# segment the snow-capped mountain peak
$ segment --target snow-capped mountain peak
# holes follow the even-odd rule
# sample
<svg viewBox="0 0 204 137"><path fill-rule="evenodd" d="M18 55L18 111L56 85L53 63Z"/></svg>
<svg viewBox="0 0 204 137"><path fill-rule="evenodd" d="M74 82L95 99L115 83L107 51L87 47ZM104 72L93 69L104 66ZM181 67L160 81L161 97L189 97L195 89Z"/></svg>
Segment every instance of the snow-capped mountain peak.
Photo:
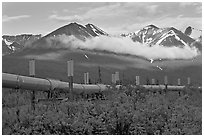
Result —
<svg viewBox="0 0 204 137"><path fill-rule="evenodd" d="M180 31L176 29L173 27L163 28L159 28L156 26L151 24L151 25L146 26L140 30L136 33L129 33L129 35L122 35L125 36L129 36L134 41L136 41L142 43L146 45L153 46L153 45L170 46L176 46L181 47L188 46L195 40L190 37L186 35Z"/></svg>
<svg viewBox="0 0 204 137"><path fill-rule="evenodd" d="M87 38L95 37L101 35L108 35L108 34L94 25L92 24L88 24L84 26L75 22L74 22L59 28L56 30L46 35L45 38L54 36L63 35L63 34L68 36L72 35L79 39L84 40Z"/></svg>
<svg viewBox="0 0 204 137"><path fill-rule="evenodd" d="M102 35L108 35L108 33L107 33L101 29L94 25L89 23L90 24L85 25L87 29L89 29L93 31L97 36Z"/></svg>
<svg viewBox="0 0 204 137"><path fill-rule="evenodd" d="M143 30L154 29L160 29L158 27L152 24L148 25L143 28Z"/></svg>

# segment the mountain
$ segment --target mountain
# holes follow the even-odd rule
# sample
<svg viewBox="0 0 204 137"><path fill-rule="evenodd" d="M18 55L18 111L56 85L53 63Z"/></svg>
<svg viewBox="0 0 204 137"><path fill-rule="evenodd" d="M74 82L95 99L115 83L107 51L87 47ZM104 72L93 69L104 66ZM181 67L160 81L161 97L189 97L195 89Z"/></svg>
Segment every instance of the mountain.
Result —
<svg viewBox="0 0 204 137"><path fill-rule="evenodd" d="M74 36L77 38L82 39L80 40L85 40L87 38L95 37L101 35L108 35L108 34L94 25L92 24L88 24L84 26L75 22L76 23L71 23L62 27L58 28L58 29L46 35L44 38L53 37L60 35L64 35L62 34L69 36L73 35Z"/></svg>
<svg viewBox="0 0 204 137"><path fill-rule="evenodd" d="M64 38L65 39L69 36L73 36L78 39L82 41L86 41L87 37L88 39L91 38L96 37L101 35L108 36L108 34L106 32L92 24L86 24L85 26L75 22L61 27L55 30L43 37L31 44L34 49L47 49L47 45L50 45L51 42L52 47L55 47L55 49L60 49L58 48L61 43L62 42L57 40L54 38L59 38L59 36ZM25 49L28 50L30 49Z"/></svg>
<svg viewBox="0 0 204 137"><path fill-rule="evenodd" d="M25 45L27 41L33 41L38 39L41 38L41 34L37 35L29 34L23 34L14 36L7 35L3 35L2 38L3 40L7 40L6 41L11 43L15 42L19 44L20 45Z"/></svg>
<svg viewBox="0 0 204 137"><path fill-rule="evenodd" d="M2 55L4 55L12 53L22 49L22 48L26 46L27 43L31 43L41 38L41 35L24 34L23 34L14 36L7 35L3 35L2 38Z"/></svg>
<svg viewBox="0 0 204 137"><path fill-rule="evenodd" d="M156 27L158 26L153 25L149 25L136 32L127 34L128 35L120 35L125 37L127 36L131 37L133 41L139 42L147 45L152 46L156 44L157 45L165 46L169 47L174 46L179 47L183 47L189 45L195 41L195 40L190 37L182 32L173 27L161 28Z"/></svg>
<svg viewBox="0 0 204 137"><path fill-rule="evenodd" d="M198 49L200 49L198 50L202 52L202 36L201 36L196 39L195 40L192 44L191 42L191 45L197 48Z"/></svg>
<svg viewBox="0 0 204 137"><path fill-rule="evenodd" d="M9 46L5 43L6 42L2 40L2 56L12 53L13 50L9 47L11 46Z"/></svg>
<svg viewBox="0 0 204 137"><path fill-rule="evenodd" d="M156 44L166 46L177 46L182 47L187 46L194 42L195 40L190 37L186 35L182 32L172 27L163 29L161 30L163 31L159 32L157 30L157 34L153 35L154 36L154 40L150 43L152 45Z"/></svg>
<svg viewBox="0 0 204 137"><path fill-rule="evenodd" d="M131 37L133 41L136 41L142 43L149 44L151 41L154 34L156 33L159 28L153 25L149 25L140 30L132 33L129 33L127 36Z"/></svg>
<svg viewBox="0 0 204 137"><path fill-rule="evenodd" d="M12 53L17 51L23 48L25 46L18 44L18 43L14 41L15 42L9 42L5 39L3 39L2 42L2 55L4 55Z"/></svg>

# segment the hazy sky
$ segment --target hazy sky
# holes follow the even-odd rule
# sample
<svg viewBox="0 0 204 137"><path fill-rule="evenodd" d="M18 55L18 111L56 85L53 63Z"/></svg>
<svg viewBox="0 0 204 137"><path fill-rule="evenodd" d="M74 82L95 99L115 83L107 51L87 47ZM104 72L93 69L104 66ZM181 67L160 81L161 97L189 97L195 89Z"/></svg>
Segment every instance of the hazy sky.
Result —
<svg viewBox="0 0 204 137"><path fill-rule="evenodd" d="M60 3L52 2L47 3L37 2L27 2L10 3L3 2L2 5L2 34L10 34L15 35L24 33L41 34L45 35L58 28L72 22L77 22L84 25L88 23L92 23L107 32L113 34L117 34L125 32L133 32L138 30L149 24L153 24L159 27L168 27L172 26L183 31L184 31L186 27L191 26L197 29L202 29L202 3L177 3L173 2L169 3L153 3L147 2L143 3L139 2L125 3L96 2L96 3L87 2L83 3L59 2ZM200 32L195 33L195 35Z"/></svg>

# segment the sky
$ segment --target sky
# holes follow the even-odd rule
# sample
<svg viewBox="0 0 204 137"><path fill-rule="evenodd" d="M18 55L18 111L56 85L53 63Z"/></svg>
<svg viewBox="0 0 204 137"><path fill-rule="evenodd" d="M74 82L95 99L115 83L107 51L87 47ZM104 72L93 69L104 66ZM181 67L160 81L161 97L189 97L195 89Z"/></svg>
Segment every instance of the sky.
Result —
<svg viewBox="0 0 204 137"><path fill-rule="evenodd" d="M202 29L202 3L200 2L193 3L187 2L165 2L161 3L157 2L119 2L121 3L113 2L75 2L26 2L2 2L2 34L13 35L29 33L30 34L40 34L45 35L59 28L72 22L76 22L80 24L85 25L88 23L92 23L102 29L106 32L115 35L123 33L134 32L148 25L153 24L160 28L167 27L174 27L184 32L188 26L198 29ZM193 31L193 38L202 34L198 31Z"/></svg>

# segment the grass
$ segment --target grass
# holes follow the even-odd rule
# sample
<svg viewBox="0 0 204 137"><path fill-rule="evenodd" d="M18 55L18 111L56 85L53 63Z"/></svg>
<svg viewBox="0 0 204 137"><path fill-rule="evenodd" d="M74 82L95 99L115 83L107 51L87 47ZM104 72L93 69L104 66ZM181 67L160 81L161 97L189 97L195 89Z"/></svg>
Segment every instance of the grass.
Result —
<svg viewBox="0 0 204 137"><path fill-rule="evenodd" d="M64 102L37 103L35 111L32 111L30 107L30 91L19 91L8 89L3 89L2 106L2 132L4 135L9 134L27 134L25 135L34 134L56 134L60 135L64 134L69 135L69 134L74 135L86 134L93 135L103 134L112 135L135 135L152 134L150 135L159 134L166 135L170 134L173 135L177 134L202 135L202 97L200 92L195 89L186 89L186 94L181 96L174 92L170 92L159 94L159 92L153 92L142 89L134 89L129 87L122 90L112 90L108 93L106 93L106 100L92 100L92 101L85 99L71 100ZM37 98L46 97L46 93L41 92L36 93Z"/></svg>

